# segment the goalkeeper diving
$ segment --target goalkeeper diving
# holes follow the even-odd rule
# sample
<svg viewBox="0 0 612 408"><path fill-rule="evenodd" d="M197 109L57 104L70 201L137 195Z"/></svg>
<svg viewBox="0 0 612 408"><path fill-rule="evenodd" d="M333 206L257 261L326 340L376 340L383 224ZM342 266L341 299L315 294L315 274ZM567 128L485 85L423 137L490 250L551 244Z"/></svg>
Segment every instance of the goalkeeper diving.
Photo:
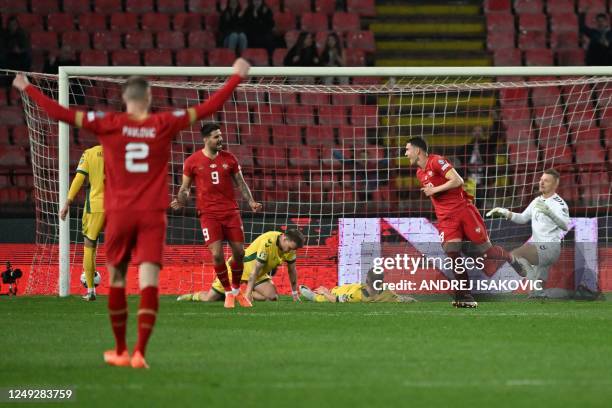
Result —
<svg viewBox="0 0 612 408"><path fill-rule="evenodd" d="M533 200L522 213L515 213L505 208L495 208L487 213L487 217L502 217L515 223L524 224L531 221L532 229L532 236L530 240L512 252L517 257L526 259L529 263L528 274L529 278L541 280L544 287L551 267L559 258L561 247L561 239L569 229L570 224L569 211L567 204L556 192L559 185L560 173L554 169L548 169L543 172L539 182L539 191L541 195ZM538 297L545 294L541 291L536 291L531 295ZM531 265L536 266L535 271Z"/></svg>

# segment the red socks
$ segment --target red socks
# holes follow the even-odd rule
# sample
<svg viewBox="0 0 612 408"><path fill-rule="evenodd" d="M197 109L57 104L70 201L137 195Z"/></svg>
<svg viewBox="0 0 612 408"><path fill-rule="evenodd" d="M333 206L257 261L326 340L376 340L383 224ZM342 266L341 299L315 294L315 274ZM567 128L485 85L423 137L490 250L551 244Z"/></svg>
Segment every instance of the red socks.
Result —
<svg viewBox="0 0 612 408"><path fill-rule="evenodd" d="M513 259L512 255L501 247L499 246L492 246L484 253L485 257L484 262L484 266L483 271L488 277L492 277L496 272L504 261L511 263Z"/></svg>
<svg viewBox="0 0 612 408"><path fill-rule="evenodd" d="M144 357L146 347L154 326L156 319L157 312L159 308L158 288L153 286L149 286L141 290L141 296L138 314L138 337L136 346L134 351L140 351Z"/></svg>
<svg viewBox="0 0 612 408"><path fill-rule="evenodd" d="M214 265L214 269L217 277L221 283L227 293L231 292L232 288L230 282L226 265L225 264L221 264L219 265Z"/></svg>
<svg viewBox="0 0 612 408"><path fill-rule="evenodd" d="M239 289L240 287L243 271L243 264L242 262L232 261L231 265L232 275L231 284L232 282L232 287L235 288Z"/></svg>
<svg viewBox="0 0 612 408"><path fill-rule="evenodd" d="M116 353L119 355L127 349L126 342L127 308L127 303L126 299L125 288L121 287L110 287L108 302L108 309L112 328L116 342Z"/></svg>

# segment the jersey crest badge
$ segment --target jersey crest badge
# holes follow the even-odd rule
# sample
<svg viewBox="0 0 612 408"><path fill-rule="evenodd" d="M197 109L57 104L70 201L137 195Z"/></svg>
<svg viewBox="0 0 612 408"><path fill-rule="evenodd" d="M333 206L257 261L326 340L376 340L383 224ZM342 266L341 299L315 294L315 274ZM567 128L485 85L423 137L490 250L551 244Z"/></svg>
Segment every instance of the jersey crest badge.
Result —
<svg viewBox="0 0 612 408"><path fill-rule="evenodd" d="M210 168L217 168L217 165L216 164L212 164L211 163Z"/></svg>
<svg viewBox="0 0 612 408"><path fill-rule="evenodd" d="M224 170L226 170L230 167L225 163L224 162L222 166Z"/></svg>

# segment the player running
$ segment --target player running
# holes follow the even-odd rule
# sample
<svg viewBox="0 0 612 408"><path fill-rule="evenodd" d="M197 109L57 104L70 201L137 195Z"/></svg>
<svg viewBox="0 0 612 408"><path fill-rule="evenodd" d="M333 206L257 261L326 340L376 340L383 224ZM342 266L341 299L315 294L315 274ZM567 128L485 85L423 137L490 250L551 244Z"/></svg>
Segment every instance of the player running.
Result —
<svg viewBox="0 0 612 408"><path fill-rule="evenodd" d="M490 273L490 264L497 259L507 261L516 269L524 275L523 267L514 256L499 246L493 246L490 242L484 222L480 214L472 202L473 198L463 190L464 180L444 157L429 153L426 141L420 137L413 137L407 142L405 155L410 160L410 164L418 166L417 176L422 186L421 190L426 196L431 198L438 222L436 227L440 233L443 248L447 256L453 260L453 265L460 256L463 240L468 240L475 244L479 253L485 258L485 272ZM467 273L460 273L453 272L462 289L455 291L453 306L470 308L477 307L477 303L469 290L469 278Z"/></svg>
<svg viewBox="0 0 612 408"><path fill-rule="evenodd" d="M92 301L96 300L94 281L96 262L97 239L104 226L105 219L104 212L104 163L102 146L97 145L84 151L77 167L76 174L71 184L66 201L59 214L61 220L65 220L68 214L70 206L83 185L86 184L86 197L82 220L82 231L84 242L83 268L87 286L87 294L82 298L87 301Z"/></svg>
<svg viewBox="0 0 612 408"><path fill-rule="evenodd" d="M204 148L195 152L185 160L182 183L176 198L171 203L172 208L176 210L184 207L187 203L192 182L196 184L196 206L205 242L212 254L215 273L226 295L224 304L225 308L233 308L237 299L242 307L252 307L251 302L239 291L243 272L244 244L244 231L238 205L234 196L234 183L238 188L254 213L259 211L263 206L255 201L243 177L240 166L236 158L233 154L223 150L223 141L220 126L213 123L203 125L201 132L204 140ZM232 256L226 267L223 250L223 239L228 241L232 251ZM231 282L227 271L231 268Z"/></svg>
<svg viewBox="0 0 612 408"><path fill-rule="evenodd" d="M502 217L519 224L524 224L531 221L532 231L532 236L530 240L512 252L515 256L525 258L532 265L536 266L536 271L530 271L529 275L541 280L544 287L551 266L559 259L561 247L561 240L564 234L569 228L570 219L568 206L565 202L556 192L559 185L560 175L556 169L548 169L543 172L539 182L539 191L541 195L533 200L522 213L515 213L503 208L495 208L487 213L487 217ZM535 291L531 296L538 297L545 296L543 291Z"/></svg>
<svg viewBox="0 0 612 408"><path fill-rule="evenodd" d="M126 113L86 112L67 109L43 94L35 87L30 84L24 75L18 74L13 83L16 88L24 92L52 118L90 131L96 134L104 150L105 174L106 254L110 280L110 287L108 305L112 329L116 340L116 349L104 352L104 360L108 365L148 368L145 358L145 349L155 323L159 305L158 286L166 229L166 210L169 204L167 178L171 141L179 131L219 110L243 78L247 77L249 65L244 59L237 59L233 66L234 74L223 87L202 104L186 109L153 114L149 112L152 98L149 84L143 77L131 77L124 83L122 97L126 105ZM126 338L127 306L125 289L127 269L130 258L139 266L139 280L141 295L138 316L138 339L132 356L127 352Z"/></svg>
<svg viewBox="0 0 612 408"><path fill-rule="evenodd" d="M273 231L267 232L261 235L247 247L244 259L244 270L242 274L242 282L247 284L244 296L249 300L276 301L278 297L276 288L270 275L271 271L280 265L283 261L286 262L294 301L299 301L299 293L297 285L296 250L304 246L304 235L296 229L289 229L284 233ZM199 301L208 302L222 300L224 296L227 296L227 292L220 280L216 278L208 292L198 292L191 294L186 294L178 297L177 301ZM233 279L232 259L230 258L227 263L228 272Z"/></svg>

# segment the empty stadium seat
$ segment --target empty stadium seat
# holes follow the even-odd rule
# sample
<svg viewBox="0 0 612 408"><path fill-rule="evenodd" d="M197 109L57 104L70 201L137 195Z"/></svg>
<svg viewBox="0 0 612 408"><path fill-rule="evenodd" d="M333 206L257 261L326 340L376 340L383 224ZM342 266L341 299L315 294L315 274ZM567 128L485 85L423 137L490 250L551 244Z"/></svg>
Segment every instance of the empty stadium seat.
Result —
<svg viewBox="0 0 612 408"><path fill-rule="evenodd" d="M138 23L138 16L133 13L124 13L118 12L112 14L110 20L110 26L111 30L116 32L123 33L139 30Z"/></svg>
<svg viewBox="0 0 612 408"><path fill-rule="evenodd" d="M317 92L305 92L300 94L300 100L301 104L308 105L315 105L324 106L330 104L330 95L328 94Z"/></svg>
<svg viewBox="0 0 612 408"><path fill-rule="evenodd" d="M547 14L552 15L564 13L570 13L574 14L574 0L555 0L553 1L546 1L546 8Z"/></svg>
<svg viewBox="0 0 612 408"><path fill-rule="evenodd" d="M550 48L557 50L568 49L578 49L578 31L575 32L552 32L550 35Z"/></svg>
<svg viewBox="0 0 612 408"><path fill-rule="evenodd" d="M146 50L144 53L144 66L173 66L172 56L172 52L167 49L154 49L152 50Z"/></svg>
<svg viewBox="0 0 612 408"><path fill-rule="evenodd" d="M146 50L154 48L153 37L151 33L142 31L137 31L133 32L126 33L125 38L125 48L132 50Z"/></svg>
<svg viewBox="0 0 612 408"><path fill-rule="evenodd" d="M552 105L561 103L561 93L559 88L555 86L547 86L543 87L540 86L531 88L531 96L532 102L534 106L539 106Z"/></svg>
<svg viewBox="0 0 612 408"><path fill-rule="evenodd" d="M125 0L125 11L134 13L143 14L154 10L154 0Z"/></svg>
<svg viewBox="0 0 612 408"><path fill-rule="evenodd" d="M94 11L98 13L105 14L109 14L114 13L121 12L122 8L122 0L94 0Z"/></svg>
<svg viewBox="0 0 612 408"><path fill-rule="evenodd" d="M35 51L45 51L57 49L58 45L57 34L53 32L46 32L31 32L30 35L31 48Z"/></svg>
<svg viewBox="0 0 612 408"><path fill-rule="evenodd" d="M576 129L571 133L571 137L575 145L581 144L588 145L592 145L601 146L601 140L600 129L593 124L592 126Z"/></svg>
<svg viewBox="0 0 612 408"><path fill-rule="evenodd" d="M359 105L352 107L352 124L355 126L374 127L378 126L377 106L371 105Z"/></svg>
<svg viewBox="0 0 612 408"><path fill-rule="evenodd" d="M537 137L538 145L542 148L550 148L564 145L568 144L570 140L567 129L561 122L556 124L549 124L541 126L538 132L538 139Z"/></svg>
<svg viewBox="0 0 612 408"><path fill-rule="evenodd" d="M255 66L269 66L268 57L268 53L266 49L258 48L248 48L242 52L241 56L251 62Z"/></svg>
<svg viewBox="0 0 612 408"><path fill-rule="evenodd" d="M511 12L511 0L484 0L484 10L486 14L493 13L498 13L502 12L507 13Z"/></svg>
<svg viewBox="0 0 612 408"><path fill-rule="evenodd" d="M177 50L185 48L185 42L184 33L177 31L168 31L166 32L160 32L156 34L156 44L158 48L162 49Z"/></svg>
<svg viewBox="0 0 612 408"><path fill-rule="evenodd" d="M39 31L44 29L43 20L42 16L37 14L18 14L17 19L21 28L28 32L33 31Z"/></svg>
<svg viewBox="0 0 612 408"><path fill-rule="evenodd" d="M87 13L79 15L78 20L78 25L80 29L89 32L95 32L102 31L107 29L105 16L99 14L93 13Z"/></svg>
<svg viewBox="0 0 612 408"><path fill-rule="evenodd" d="M216 41L214 37L213 33L206 31L195 31L188 34L188 40L189 48L194 49L214 49L216 46Z"/></svg>
<svg viewBox="0 0 612 408"><path fill-rule="evenodd" d="M71 14L76 15L84 13L87 13L91 11L90 5L88 1L76 0L63 0L63 11Z"/></svg>
<svg viewBox="0 0 612 408"><path fill-rule="evenodd" d="M356 31L347 33L346 38L346 44L347 48L355 48L362 49L368 52L372 52L376 51L376 44L373 31Z"/></svg>
<svg viewBox="0 0 612 408"><path fill-rule="evenodd" d="M184 49L176 52L176 66L205 66L204 54L202 50L194 49Z"/></svg>
<svg viewBox="0 0 612 408"><path fill-rule="evenodd" d="M353 106L361 104L361 98L360 94L350 93L351 94L337 93L333 93L332 96L332 104L334 105Z"/></svg>
<svg viewBox="0 0 612 408"><path fill-rule="evenodd" d="M544 49L529 49L524 52L525 66L550 66L554 65L553 60L553 55L552 50L543 48Z"/></svg>
<svg viewBox="0 0 612 408"><path fill-rule="evenodd" d="M307 126L305 130L305 140L307 145L314 146L335 146L334 128L331 126Z"/></svg>
<svg viewBox="0 0 612 408"><path fill-rule="evenodd" d="M575 13L571 12L570 13L556 14L550 16L550 26L551 32L579 32L578 19ZM554 4L556 2L550 2Z"/></svg>
<svg viewBox="0 0 612 408"><path fill-rule="evenodd" d="M198 31L202 29L202 22L201 15L197 13L176 13L173 18L173 26L174 30L176 30L190 33L194 31ZM162 10L159 11L162 12Z"/></svg>
<svg viewBox="0 0 612 408"><path fill-rule="evenodd" d="M510 35L506 32L492 32L487 35L487 50L494 50L511 49L515 47L514 36Z"/></svg>
<svg viewBox="0 0 612 408"><path fill-rule="evenodd" d="M551 106L542 106L534 108L534 119L539 127L553 126L557 126L563 124L563 110L561 106L557 105Z"/></svg>
<svg viewBox="0 0 612 408"><path fill-rule="evenodd" d="M101 31L93 34L92 42L94 47L92 48L99 50L114 51L122 49L121 38L121 34L117 32L107 31Z"/></svg>
<svg viewBox="0 0 612 408"><path fill-rule="evenodd" d="M140 56L139 52L135 50L119 50L111 53L111 64L115 66L137 66L141 65Z"/></svg>
<svg viewBox="0 0 612 408"><path fill-rule="evenodd" d="M365 66L366 62L364 50L358 49L345 49L346 66Z"/></svg>
<svg viewBox="0 0 612 408"><path fill-rule="evenodd" d="M271 146L267 146L263 148L261 147L257 148L258 155L256 155L256 159L258 167L267 168L282 169L286 169L288 166L286 151L285 147Z"/></svg>
<svg viewBox="0 0 612 408"><path fill-rule="evenodd" d="M572 49L560 50L556 52L556 56L558 65L565 66L580 66L585 65L585 53L583 49L579 48Z"/></svg>
<svg viewBox="0 0 612 408"><path fill-rule="evenodd" d="M289 10L294 13L299 15L304 13L311 12L311 5L310 1L298 0L284 0L284 6L285 10Z"/></svg>
<svg viewBox="0 0 612 408"><path fill-rule="evenodd" d="M529 31L525 32L520 32L518 38L518 48L522 50L541 49L546 48L547 38L546 32L540 32Z"/></svg>
<svg viewBox="0 0 612 408"><path fill-rule="evenodd" d="M607 11L606 4L606 0L578 0L578 12L585 12L606 13Z"/></svg>
<svg viewBox="0 0 612 408"><path fill-rule="evenodd" d="M70 14L64 13L52 13L47 18L47 29L50 31L60 32L71 31L74 29L74 16Z"/></svg>
<svg viewBox="0 0 612 408"><path fill-rule="evenodd" d="M57 0L30 0L30 5L32 13L36 14L47 15L51 13L55 13L59 11L58 2Z"/></svg>
<svg viewBox="0 0 612 408"><path fill-rule="evenodd" d="M514 20L514 16L510 13L498 13L494 14L490 14L486 16L487 26L487 30L489 34L496 32L514 33L515 29Z"/></svg>
<svg viewBox="0 0 612 408"><path fill-rule="evenodd" d="M541 0L514 0L514 9L517 14L534 14L543 12L542 2Z"/></svg>
<svg viewBox="0 0 612 408"><path fill-rule="evenodd" d="M314 116L312 106L297 105L287 106L286 116L287 124L294 125L314 125Z"/></svg>
<svg viewBox="0 0 612 408"><path fill-rule="evenodd" d="M376 9L375 0L347 0L347 11L365 17L376 17Z"/></svg>
<svg viewBox="0 0 612 408"><path fill-rule="evenodd" d="M522 61L521 54L520 50L513 48L511 49L506 49L498 50L494 51L493 61L495 66L518 66L522 65Z"/></svg>
<svg viewBox="0 0 612 408"><path fill-rule="evenodd" d="M320 13L304 13L301 18L301 27L302 31L309 31L311 32L324 31L329 29L327 15Z"/></svg>
<svg viewBox="0 0 612 408"><path fill-rule="evenodd" d="M0 146L0 166L5 167L20 167L26 165L26 156L25 152L23 148L19 146Z"/></svg>
<svg viewBox="0 0 612 408"><path fill-rule="evenodd" d="M507 144L520 143L530 143L535 144L535 131L531 126L519 123L516 123L511 126L507 127L506 132L506 140Z"/></svg>
<svg viewBox="0 0 612 408"><path fill-rule="evenodd" d="M315 0L315 7L314 11L320 13L322 13L330 15L334 13L336 9L336 1L334 0Z"/></svg>
<svg viewBox="0 0 612 408"><path fill-rule="evenodd" d="M289 91L268 91L268 100L273 106L292 105L297 103L297 97L295 92Z"/></svg>
<svg viewBox="0 0 612 408"><path fill-rule="evenodd" d="M145 14L141 16L141 24L142 30L154 32L164 32L170 30L170 19L168 14L151 12Z"/></svg>
<svg viewBox="0 0 612 408"><path fill-rule="evenodd" d="M235 53L229 49L221 48L217 48L209 51L208 56L209 66L231 66L236 58Z"/></svg>
<svg viewBox="0 0 612 408"><path fill-rule="evenodd" d="M520 31L534 31L547 32L547 23L545 14L537 13L539 14L527 14L519 15L519 24L518 26Z"/></svg>
<svg viewBox="0 0 612 408"><path fill-rule="evenodd" d="M10 144L9 131L9 126L0 126L0 146L6 146ZM0 186L2 186L1 182Z"/></svg>
<svg viewBox="0 0 612 408"><path fill-rule="evenodd" d="M277 105L255 105L253 112L253 117L254 123L258 124L271 125L280 125L284 123L282 111L281 106Z"/></svg>
<svg viewBox="0 0 612 408"><path fill-rule="evenodd" d="M273 17L275 22L275 26L274 28L275 32L279 34L283 34L288 31L296 28L296 19L294 14L289 11L274 13Z"/></svg>
<svg viewBox="0 0 612 408"><path fill-rule="evenodd" d="M353 31L357 31L361 30L361 24L360 19L358 14L347 12L337 12L333 15L332 22L332 29L337 32Z"/></svg>
<svg viewBox="0 0 612 408"><path fill-rule="evenodd" d="M283 66L284 64L284 59L288 50L286 49L288 48L276 48L273 53L272 62L273 66Z"/></svg>
<svg viewBox="0 0 612 408"><path fill-rule="evenodd" d="M319 149L314 147L301 146L303 147L294 147L290 148L289 153L289 165L301 169L307 169L318 168L320 163L319 156Z"/></svg>
<svg viewBox="0 0 612 408"><path fill-rule="evenodd" d="M603 148L599 145L591 144L580 144L580 143L575 146L576 150L576 162L578 165L591 164L605 164L605 152Z"/></svg>
<svg viewBox="0 0 612 408"><path fill-rule="evenodd" d="M507 130L513 126L518 126L529 127L531 120L531 116L529 108L526 106L510 106L502 108L502 120Z"/></svg>
<svg viewBox="0 0 612 408"><path fill-rule="evenodd" d="M173 105L179 108L184 108L200 103L200 97L197 89L183 88L170 88L170 98Z"/></svg>
<svg viewBox="0 0 612 408"><path fill-rule="evenodd" d="M323 106L319 106L319 123L322 125L327 125L338 126L347 124L346 112L346 108L343 106L337 106L325 105Z"/></svg>
<svg viewBox="0 0 612 408"><path fill-rule="evenodd" d="M220 110L221 121L226 123L243 124L250 124L250 114L248 106L245 104L237 104L230 102L226 102L221 111Z"/></svg>
<svg viewBox="0 0 612 408"><path fill-rule="evenodd" d="M597 116L594 109L590 106L586 105L572 105L567 107L566 115L567 119L568 126L574 131L588 129L596 127Z"/></svg>
<svg viewBox="0 0 612 408"><path fill-rule="evenodd" d="M74 51L78 52L83 50L90 49L90 41L88 32L78 31L70 31L68 32L64 32L61 36L61 41L64 46L68 46Z"/></svg>
<svg viewBox="0 0 612 408"><path fill-rule="evenodd" d="M519 144L512 144L508 145L508 155L509 163L513 165L535 165L538 159L538 153L537 149L534 145L526 143Z"/></svg>
<svg viewBox="0 0 612 408"><path fill-rule="evenodd" d="M188 11L198 13L208 14L209 13L213 13L217 11L217 0L188 0Z"/></svg>
<svg viewBox="0 0 612 408"><path fill-rule="evenodd" d="M4 13L10 14L17 13L24 13L28 12L28 2L24 1L4 0L0 0L0 9L2 9Z"/></svg>
<svg viewBox="0 0 612 408"><path fill-rule="evenodd" d="M205 15L204 19L205 25L205 29L213 32L217 32L219 28L219 15L217 14L207 14L209 15Z"/></svg>
<svg viewBox="0 0 612 408"><path fill-rule="evenodd" d="M271 141L270 136L270 127L266 124L260 125L254 124L249 125L240 125L240 132L241 144L249 146L266 145L270 145Z"/></svg>
<svg viewBox="0 0 612 408"><path fill-rule="evenodd" d="M286 126L276 125L272 127L272 138L274 145L279 146L291 146L289 147L301 146L303 145L302 140L302 126Z"/></svg>
<svg viewBox="0 0 612 408"><path fill-rule="evenodd" d="M573 155L571 147L568 145L558 145L554 146L542 146L543 161L547 166L566 165L572 164L573 160Z"/></svg>
<svg viewBox="0 0 612 408"><path fill-rule="evenodd" d="M80 55L80 59L81 65L86 66L104 66L108 65L108 55L106 51L100 50L83 50Z"/></svg>

